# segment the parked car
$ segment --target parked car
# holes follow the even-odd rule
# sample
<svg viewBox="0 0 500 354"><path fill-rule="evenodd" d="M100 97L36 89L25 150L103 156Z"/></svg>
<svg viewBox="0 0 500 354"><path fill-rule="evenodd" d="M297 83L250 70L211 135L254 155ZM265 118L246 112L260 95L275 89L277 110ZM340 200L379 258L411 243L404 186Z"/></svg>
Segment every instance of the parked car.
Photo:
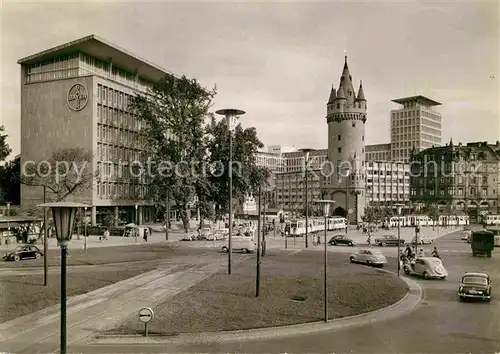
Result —
<svg viewBox="0 0 500 354"><path fill-rule="evenodd" d="M412 245L415 245L416 241L418 245L431 244L433 243L433 239L429 236L425 235L418 235L418 237L414 236L411 242Z"/></svg>
<svg viewBox="0 0 500 354"><path fill-rule="evenodd" d="M372 266L377 266L382 267L387 264L387 260L380 250L374 249L361 249L355 253L350 255L350 262L355 263L363 263Z"/></svg>
<svg viewBox="0 0 500 354"><path fill-rule="evenodd" d="M31 245L25 245L23 246L17 246L13 251L9 252L4 255L3 259L7 261L18 261L24 259L40 259L43 254L37 246Z"/></svg>
<svg viewBox="0 0 500 354"><path fill-rule="evenodd" d="M232 240L231 248L232 246L232 251L238 250L242 252L243 253L250 253L255 251L256 245L252 238L248 237L234 236L231 238ZM227 252L229 252L229 245L227 241L222 247L222 251Z"/></svg>
<svg viewBox="0 0 500 354"><path fill-rule="evenodd" d="M375 240L375 244L385 247L386 246L397 246L398 244L398 237L394 235L385 235L380 238L376 238ZM406 242L403 238L399 240L400 245L404 245Z"/></svg>
<svg viewBox="0 0 500 354"><path fill-rule="evenodd" d="M409 274L421 276L427 279L435 278L444 279L448 276L448 273L440 259L435 257L419 257L421 258L416 258L413 262L404 264L403 269L406 274L411 275Z"/></svg>
<svg viewBox="0 0 500 354"><path fill-rule="evenodd" d="M490 301L491 295L491 290L492 286L490 277L487 273L481 272L465 272L463 276L458 288L458 296L460 301L467 299L478 299L488 301Z"/></svg>
<svg viewBox="0 0 500 354"><path fill-rule="evenodd" d="M351 247L355 245L355 242L351 239L347 237L344 235L336 235L332 237L331 238L328 242L328 244L333 246L338 245L346 245L351 246Z"/></svg>

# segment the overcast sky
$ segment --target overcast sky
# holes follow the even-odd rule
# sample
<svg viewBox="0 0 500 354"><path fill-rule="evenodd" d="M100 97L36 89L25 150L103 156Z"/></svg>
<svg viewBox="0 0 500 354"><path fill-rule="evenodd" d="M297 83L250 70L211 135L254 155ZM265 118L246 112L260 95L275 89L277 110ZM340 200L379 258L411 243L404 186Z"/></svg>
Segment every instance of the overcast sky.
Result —
<svg viewBox="0 0 500 354"><path fill-rule="evenodd" d="M499 1L491 0L480 2L374 2L266 3L152 2L148 3L116 2L38 3L4 2L2 10L2 111L1 124L5 125L14 153L20 153L20 72L17 59L90 34L95 34L172 72L194 77L207 86L217 85L218 91L214 108L234 107L248 111L242 118L243 126L255 126L262 141L267 145L327 148L326 103L332 83L337 87L344 60L344 49L348 54L350 68L356 90L361 79L368 102L367 144L389 142L389 112L394 106L390 99L420 94L443 103L439 109L444 115L443 141L447 142L451 135L455 141L500 141L499 104Z"/></svg>

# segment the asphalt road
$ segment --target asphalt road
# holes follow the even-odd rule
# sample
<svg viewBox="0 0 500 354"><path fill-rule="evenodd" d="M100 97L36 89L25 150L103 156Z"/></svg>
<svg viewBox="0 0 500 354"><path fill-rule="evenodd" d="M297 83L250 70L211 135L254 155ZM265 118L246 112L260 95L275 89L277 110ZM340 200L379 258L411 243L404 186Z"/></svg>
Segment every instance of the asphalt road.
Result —
<svg viewBox="0 0 500 354"><path fill-rule="evenodd" d="M492 353L500 351L500 285L500 250L495 251L492 258L471 257L470 245L460 240L460 234L450 234L436 241L436 245L441 251L443 260L450 276L445 280L426 280L415 278L424 290L424 298L422 304L413 312L400 318L368 326L340 331L269 340L222 343L214 345L184 345L180 346L150 345L113 345L75 346L69 349L88 353L111 352L132 353L141 352L145 353L184 352L242 352L265 353L273 352L298 353L308 352L323 353L341 352L362 353L420 353L485 352ZM483 270L491 273L493 284L493 297L490 303L472 302L463 303L458 301L456 292L462 273L474 270Z"/></svg>

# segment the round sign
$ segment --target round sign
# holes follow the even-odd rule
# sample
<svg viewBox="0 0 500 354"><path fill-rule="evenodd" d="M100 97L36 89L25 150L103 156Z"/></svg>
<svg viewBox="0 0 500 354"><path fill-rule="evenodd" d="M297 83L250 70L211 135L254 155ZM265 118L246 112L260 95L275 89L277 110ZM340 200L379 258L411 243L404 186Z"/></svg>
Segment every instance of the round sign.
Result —
<svg viewBox="0 0 500 354"><path fill-rule="evenodd" d="M69 89L67 97L67 101L69 108L75 111L79 111L83 109L87 105L89 96L87 89L84 85L80 84L75 84Z"/></svg>
<svg viewBox="0 0 500 354"><path fill-rule="evenodd" d="M354 212L353 209L349 209L348 212L350 214L352 214Z"/></svg>
<svg viewBox="0 0 500 354"><path fill-rule="evenodd" d="M141 308L138 314L139 316L139 320L142 322L147 323L151 321L154 317L154 313L152 309L150 308Z"/></svg>

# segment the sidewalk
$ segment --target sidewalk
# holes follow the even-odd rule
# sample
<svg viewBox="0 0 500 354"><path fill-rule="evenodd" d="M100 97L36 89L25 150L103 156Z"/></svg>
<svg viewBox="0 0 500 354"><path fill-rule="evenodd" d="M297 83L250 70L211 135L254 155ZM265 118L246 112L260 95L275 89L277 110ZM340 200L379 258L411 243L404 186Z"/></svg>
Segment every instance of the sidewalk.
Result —
<svg viewBox="0 0 500 354"><path fill-rule="evenodd" d="M128 246L136 244L141 244L146 242L140 237L136 238L132 237L110 236L109 241L103 241L99 240L99 236L90 235L87 239L87 248L89 248L119 246ZM169 240L165 241L165 232L153 232L148 238L147 243L152 243L175 242L183 238L186 234L182 231L169 231ZM85 239L83 235L80 235L78 240L76 233L72 238L72 239L67 249L84 249L85 245ZM0 252L4 252L12 250L20 244L13 243L15 244L4 245L0 245ZM54 238L48 238L48 249L58 249L57 240ZM43 250L43 243L38 243L34 245Z"/></svg>
<svg viewBox="0 0 500 354"><path fill-rule="evenodd" d="M160 268L91 292L68 299L67 321L68 335L68 346L96 334L121 322L126 318L135 314L143 307L152 307L186 290L217 271L228 261L208 255L203 257L188 258L176 264L165 264ZM59 345L60 333L59 334L60 306L56 305L52 307L0 324L0 346L3 352L22 352L31 353L56 351Z"/></svg>

